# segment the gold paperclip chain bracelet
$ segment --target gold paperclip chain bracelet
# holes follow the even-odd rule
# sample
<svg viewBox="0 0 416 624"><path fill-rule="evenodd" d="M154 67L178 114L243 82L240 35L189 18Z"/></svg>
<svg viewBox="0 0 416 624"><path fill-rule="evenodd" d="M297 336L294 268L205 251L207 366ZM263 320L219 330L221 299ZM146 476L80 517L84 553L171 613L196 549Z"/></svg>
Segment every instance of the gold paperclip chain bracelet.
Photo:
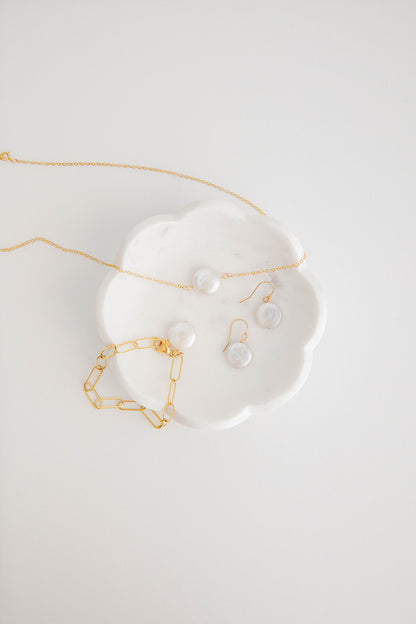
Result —
<svg viewBox="0 0 416 624"><path fill-rule="evenodd" d="M175 412L174 400L176 391L176 387L181 375L183 363L183 353L173 348L167 340L156 337L142 338L122 343L109 345L101 351L84 385L84 392L95 409L118 409L124 411L136 411L142 413L155 429L159 429L167 425L173 417ZM139 404L135 401L113 396L109 397L102 397L97 390L97 385L103 374L109 359L118 354L125 354L133 350L153 349L158 352L167 355L172 359L169 376L170 380L166 403L160 416L156 411Z"/></svg>

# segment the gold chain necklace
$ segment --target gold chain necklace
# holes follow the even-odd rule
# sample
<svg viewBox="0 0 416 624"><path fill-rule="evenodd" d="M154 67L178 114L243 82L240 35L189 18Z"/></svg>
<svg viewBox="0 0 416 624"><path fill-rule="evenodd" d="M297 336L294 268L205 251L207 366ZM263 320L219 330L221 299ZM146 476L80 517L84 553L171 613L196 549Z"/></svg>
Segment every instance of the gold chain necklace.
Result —
<svg viewBox="0 0 416 624"><path fill-rule="evenodd" d="M176 386L181 376L183 361L183 354L172 346L166 339L155 337L150 338L141 338L121 344L113 344L104 348L97 358L96 362L83 386L85 394L95 409L103 409L113 408L125 411L137 411L142 413L155 428L160 429L170 422L175 412L174 399L176 391ZM156 411L139 404L135 401L122 399L121 397L102 397L97 390L97 385L105 370L109 359L117 355L144 349L151 349L168 356L172 359L169 376L170 381L166 403L160 416ZM175 171L140 165L106 162L88 162L80 161L70 162L26 160L12 157L9 152L2 152L0 156L0 161L16 164L47 166L73 167L78 166L123 168L169 175L205 185L229 195L251 207L261 214L266 215L257 205L240 195L226 188L206 180ZM80 250L63 246L42 236L36 236L30 239L8 247L0 248L0 253L9 253L28 246L37 242L41 242L66 253L82 256L87 259L130 276L163 285L192 291L194 285L165 280L131 271L109 262L105 261ZM220 278L225 279L262 274L299 267L306 259L306 254L296 262L288 265L271 267L236 273L223 273Z"/></svg>
<svg viewBox="0 0 416 624"><path fill-rule="evenodd" d="M254 209L261 214L266 216L265 212L252 202L240 195L226 188L206 180L175 171L140 165L106 162L88 162L80 161L70 162L26 160L12 157L9 152L2 152L0 156L0 160L14 164L71 167L79 166L94 167L107 167L129 169L170 175L205 185L220 191L237 199ZM42 242L63 252L82 256L87 259L130 276L163 285L191 291L195 285L170 281L161 279L125 269L115 264L105 261L83 251L63 246L42 236L37 236L23 242L8 247L0 248L0 253L9 253L38 242ZM287 265L277 266L236 273L223 272L221 279L227 279L273 272L299 267L306 259L306 253L297 262Z"/></svg>

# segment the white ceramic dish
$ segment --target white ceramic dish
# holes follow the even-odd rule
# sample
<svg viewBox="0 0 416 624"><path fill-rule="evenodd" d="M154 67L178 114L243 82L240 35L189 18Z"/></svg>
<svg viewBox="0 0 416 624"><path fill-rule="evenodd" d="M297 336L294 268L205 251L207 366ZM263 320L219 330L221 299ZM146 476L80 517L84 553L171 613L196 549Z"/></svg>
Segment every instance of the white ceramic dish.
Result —
<svg viewBox="0 0 416 624"><path fill-rule="evenodd" d="M185 291L112 272L106 278L99 294L97 307L100 332L105 343L118 343L146 336L167 337L170 325L178 321L188 321L196 331L196 342L184 355L184 367L175 398L176 412L174 420L191 427L215 429L230 427L261 412L272 412L295 394L302 386L310 369L313 349L317 345L325 324L325 304L322 292L304 262L299 268L258 275L222 280L220 288L215 294L205 295L193 290ZM191 283L196 270L204 266L211 267L220 274L246 271L296 262L304 253L301 244L276 220L226 201L196 202L177 214L159 216L143 221L131 232L119 253L118 262L123 268L177 282ZM169 382L170 359L151 350L134 351L116 358L116 368L130 398L157 411L164 407ZM249 325L247 342L253 353L252 362L244 369L235 369L230 366L223 352L231 321L237 318L244 318ZM256 323L256 311L267 291L266 285L248 301L240 303L261 280L271 280L277 289L272 299L282 311L282 320L274 329L265 329ZM233 334L238 340L239 326L235 326Z"/></svg>

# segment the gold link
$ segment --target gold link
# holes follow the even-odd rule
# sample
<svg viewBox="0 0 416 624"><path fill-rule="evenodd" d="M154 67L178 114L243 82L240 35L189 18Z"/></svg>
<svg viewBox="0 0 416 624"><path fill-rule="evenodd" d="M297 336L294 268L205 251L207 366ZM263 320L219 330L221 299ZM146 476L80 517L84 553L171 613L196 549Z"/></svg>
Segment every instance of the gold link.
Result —
<svg viewBox="0 0 416 624"><path fill-rule="evenodd" d="M129 352L138 348L135 342L136 341L129 341L127 342L121 343L117 345L115 345L115 350L117 354L121 354Z"/></svg>
<svg viewBox="0 0 416 624"><path fill-rule="evenodd" d="M101 355L99 355L96 359L96 368L101 371L105 369L107 364L107 358Z"/></svg>
<svg viewBox="0 0 416 624"><path fill-rule="evenodd" d="M163 411L162 416L163 422L167 424L167 423L171 421L173 417L176 410L175 411L175 406L171 403L167 403Z"/></svg>
<svg viewBox="0 0 416 624"><path fill-rule="evenodd" d="M142 411L143 407L135 401L133 400L120 400L117 406L119 410L126 411ZM126 405L131 405L130 407L126 407Z"/></svg>
<svg viewBox="0 0 416 624"><path fill-rule="evenodd" d="M176 381L171 381L170 383L167 400L167 403L173 403L174 401L176 390Z"/></svg>
<svg viewBox="0 0 416 624"><path fill-rule="evenodd" d="M91 387L87 388L87 384L85 382L84 386L84 390L87 397L93 406L97 409L101 409L102 405L102 400L100 396L94 387Z"/></svg>
<svg viewBox="0 0 416 624"><path fill-rule="evenodd" d="M113 344L102 350L100 355L105 358L108 359L112 357L117 353L116 346L117 345Z"/></svg>
<svg viewBox="0 0 416 624"><path fill-rule="evenodd" d="M90 389L93 389L101 377L104 369L100 369L95 366L94 366L91 371L85 383L85 385L91 386L90 387Z"/></svg>
<svg viewBox="0 0 416 624"><path fill-rule="evenodd" d="M150 409L151 408L142 407L141 411L146 418L154 428L159 429L163 427L164 426L163 419L161 419L159 415L155 411Z"/></svg>
<svg viewBox="0 0 416 624"><path fill-rule="evenodd" d="M179 380L181 375L183 363L183 356L184 355L180 354L178 356L172 359L170 374L170 380L176 382ZM176 363L179 362L179 364Z"/></svg>
<svg viewBox="0 0 416 624"><path fill-rule="evenodd" d="M153 348L154 346L154 341L159 339L152 337L148 338L143 338L135 340L136 348L140 350L143 349Z"/></svg>
<svg viewBox="0 0 416 624"><path fill-rule="evenodd" d="M119 397L104 397L106 398L101 397L101 408L107 409L114 408L118 408L120 403L123 400Z"/></svg>

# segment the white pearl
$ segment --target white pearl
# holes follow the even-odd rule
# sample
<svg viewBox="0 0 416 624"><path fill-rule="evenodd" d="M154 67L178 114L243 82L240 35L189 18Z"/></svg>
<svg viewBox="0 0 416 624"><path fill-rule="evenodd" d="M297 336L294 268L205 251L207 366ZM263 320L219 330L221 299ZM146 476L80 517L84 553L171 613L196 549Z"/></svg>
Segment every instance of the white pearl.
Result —
<svg viewBox="0 0 416 624"><path fill-rule="evenodd" d="M259 324L265 328L270 329L276 327L279 323L282 317L281 310L274 303L268 302L260 305L256 312L256 319Z"/></svg>
<svg viewBox="0 0 416 624"><path fill-rule="evenodd" d="M221 278L215 271L208 267L201 267L195 274L193 278L193 282L195 289L202 293L209 294L215 293L219 289L220 285Z"/></svg>
<svg viewBox="0 0 416 624"><path fill-rule="evenodd" d="M250 362L252 358L252 352L248 345L240 342L236 342L231 344L228 348L226 352L227 360L231 366L238 369L247 366Z"/></svg>
<svg viewBox="0 0 416 624"><path fill-rule="evenodd" d="M184 321L180 322L177 322L171 325L168 331L168 339L171 345L177 349L181 351L190 347L194 344L196 338L196 334L194 329L189 322Z"/></svg>

